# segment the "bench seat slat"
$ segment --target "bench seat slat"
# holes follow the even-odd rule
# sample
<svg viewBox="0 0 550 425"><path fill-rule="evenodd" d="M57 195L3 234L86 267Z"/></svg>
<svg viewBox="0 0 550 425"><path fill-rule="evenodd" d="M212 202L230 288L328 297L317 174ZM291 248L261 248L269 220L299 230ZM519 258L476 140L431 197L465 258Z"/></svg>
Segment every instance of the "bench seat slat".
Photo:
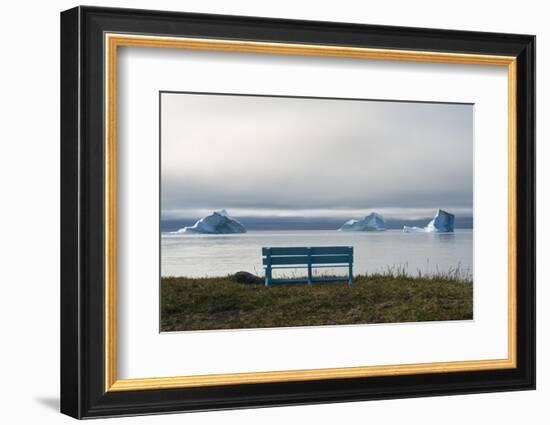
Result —
<svg viewBox="0 0 550 425"><path fill-rule="evenodd" d="M338 246L334 247L311 247L309 252L313 255L320 255L324 254L328 255L347 254L352 254L353 252L353 248L351 247L341 247Z"/></svg>
<svg viewBox="0 0 550 425"><path fill-rule="evenodd" d="M349 254L353 252L353 247L333 246L324 246L322 247L276 247L270 248L266 247L262 248L262 255L265 256L269 255L273 256L286 255L305 255L309 254L314 255L320 255L324 254L328 255Z"/></svg>
<svg viewBox="0 0 550 425"><path fill-rule="evenodd" d="M306 283L308 282L307 278L294 278L288 279L290 278L285 278L283 279L276 279L272 280L271 284L291 284Z"/></svg>
<svg viewBox="0 0 550 425"><path fill-rule="evenodd" d="M349 281L349 277L345 276L339 276L335 277L315 277L312 279L312 283L330 282Z"/></svg>
<svg viewBox="0 0 550 425"><path fill-rule="evenodd" d="M274 265L286 265L295 264L299 265L312 263L312 265L317 264L331 264L348 263L352 260L350 255L313 255L308 257L306 254L302 256L276 256L268 258L263 258L263 264L265 265L269 264Z"/></svg>
<svg viewBox="0 0 550 425"><path fill-rule="evenodd" d="M280 255L308 255L308 247L275 247L273 248L262 248L262 255L264 256L269 255L273 256Z"/></svg>
<svg viewBox="0 0 550 425"><path fill-rule="evenodd" d="M348 267L350 263L339 263L337 264L325 264L327 265L319 264L313 264L311 265L315 268L333 268ZM308 268L308 264L303 264L297 265L289 265L287 266L277 265L271 268L280 270L281 269L304 269ZM263 268L267 267L266 263Z"/></svg>

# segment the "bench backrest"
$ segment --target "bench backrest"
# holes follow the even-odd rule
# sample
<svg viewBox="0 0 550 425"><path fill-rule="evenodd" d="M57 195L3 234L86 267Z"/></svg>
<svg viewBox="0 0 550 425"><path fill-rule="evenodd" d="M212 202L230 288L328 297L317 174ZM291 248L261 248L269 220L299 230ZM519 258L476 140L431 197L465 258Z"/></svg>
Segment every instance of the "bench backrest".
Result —
<svg viewBox="0 0 550 425"><path fill-rule="evenodd" d="M262 248L263 261L263 265L288 265L325 264L349 264L353 262L353 247L335 246L324 246L322 247L266 247Z"/></svg>

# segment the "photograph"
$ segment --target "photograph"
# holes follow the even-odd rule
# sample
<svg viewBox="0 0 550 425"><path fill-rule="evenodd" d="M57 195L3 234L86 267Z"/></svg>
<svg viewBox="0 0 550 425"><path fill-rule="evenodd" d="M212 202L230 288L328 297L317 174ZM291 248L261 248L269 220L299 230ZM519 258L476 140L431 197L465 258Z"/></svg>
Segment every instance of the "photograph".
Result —
<svg viewBox="0 0 550 425"><path fill-rule="evenodd" d="M160 143L160 332L348 325L473 320L474 170L474 104L394 100L288 96L260 94L161 91L159 95Z"/></svg>

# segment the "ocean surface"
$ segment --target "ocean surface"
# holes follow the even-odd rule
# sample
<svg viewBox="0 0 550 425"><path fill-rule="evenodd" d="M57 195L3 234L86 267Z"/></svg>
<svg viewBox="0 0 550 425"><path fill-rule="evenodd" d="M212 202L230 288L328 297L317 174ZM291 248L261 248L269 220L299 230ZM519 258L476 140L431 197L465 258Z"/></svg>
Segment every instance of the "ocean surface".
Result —
<svg viewBox="0 0 550 425"><path fill-rule="evenodd" d="M388 269L403 270L408 274L417 275L419 270L424 274L442 273L459 267L463 275L473 276L473 229L456 229L454 233L404 233L400 230L388 230L384 232L340 232L332 230L306 230L250 231L245 234L217 235L197 235L161 233L161 276L183 276L192 277L223 276L240 271L246 271L259 275L263 275L261 248L281 246L354 246L354 275L387 271ZM286 269L280 272L290 276L304 276L304 270ZM334 270L321 268L319 274L345 273L345 269Z"/></svg>

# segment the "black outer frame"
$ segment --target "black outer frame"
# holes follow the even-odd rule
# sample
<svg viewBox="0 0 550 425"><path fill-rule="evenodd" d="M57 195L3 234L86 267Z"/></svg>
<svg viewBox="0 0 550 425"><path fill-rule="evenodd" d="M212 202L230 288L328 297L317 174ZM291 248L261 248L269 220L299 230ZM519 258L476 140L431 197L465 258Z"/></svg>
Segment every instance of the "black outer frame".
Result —
<svg viewBox="0 0 550 425"><path fill-rule="evenodd" d="M535 389L535 36L290 20L109 8L77 7L61 13L61 412L76 418L82 418L302 404ZM103 144L104 80L104 32L114 32L328 45L517 56L517 244L517 369L490 371L442 373L379 377L156 390L113 392L104 392L104 148Z"/></svg>

